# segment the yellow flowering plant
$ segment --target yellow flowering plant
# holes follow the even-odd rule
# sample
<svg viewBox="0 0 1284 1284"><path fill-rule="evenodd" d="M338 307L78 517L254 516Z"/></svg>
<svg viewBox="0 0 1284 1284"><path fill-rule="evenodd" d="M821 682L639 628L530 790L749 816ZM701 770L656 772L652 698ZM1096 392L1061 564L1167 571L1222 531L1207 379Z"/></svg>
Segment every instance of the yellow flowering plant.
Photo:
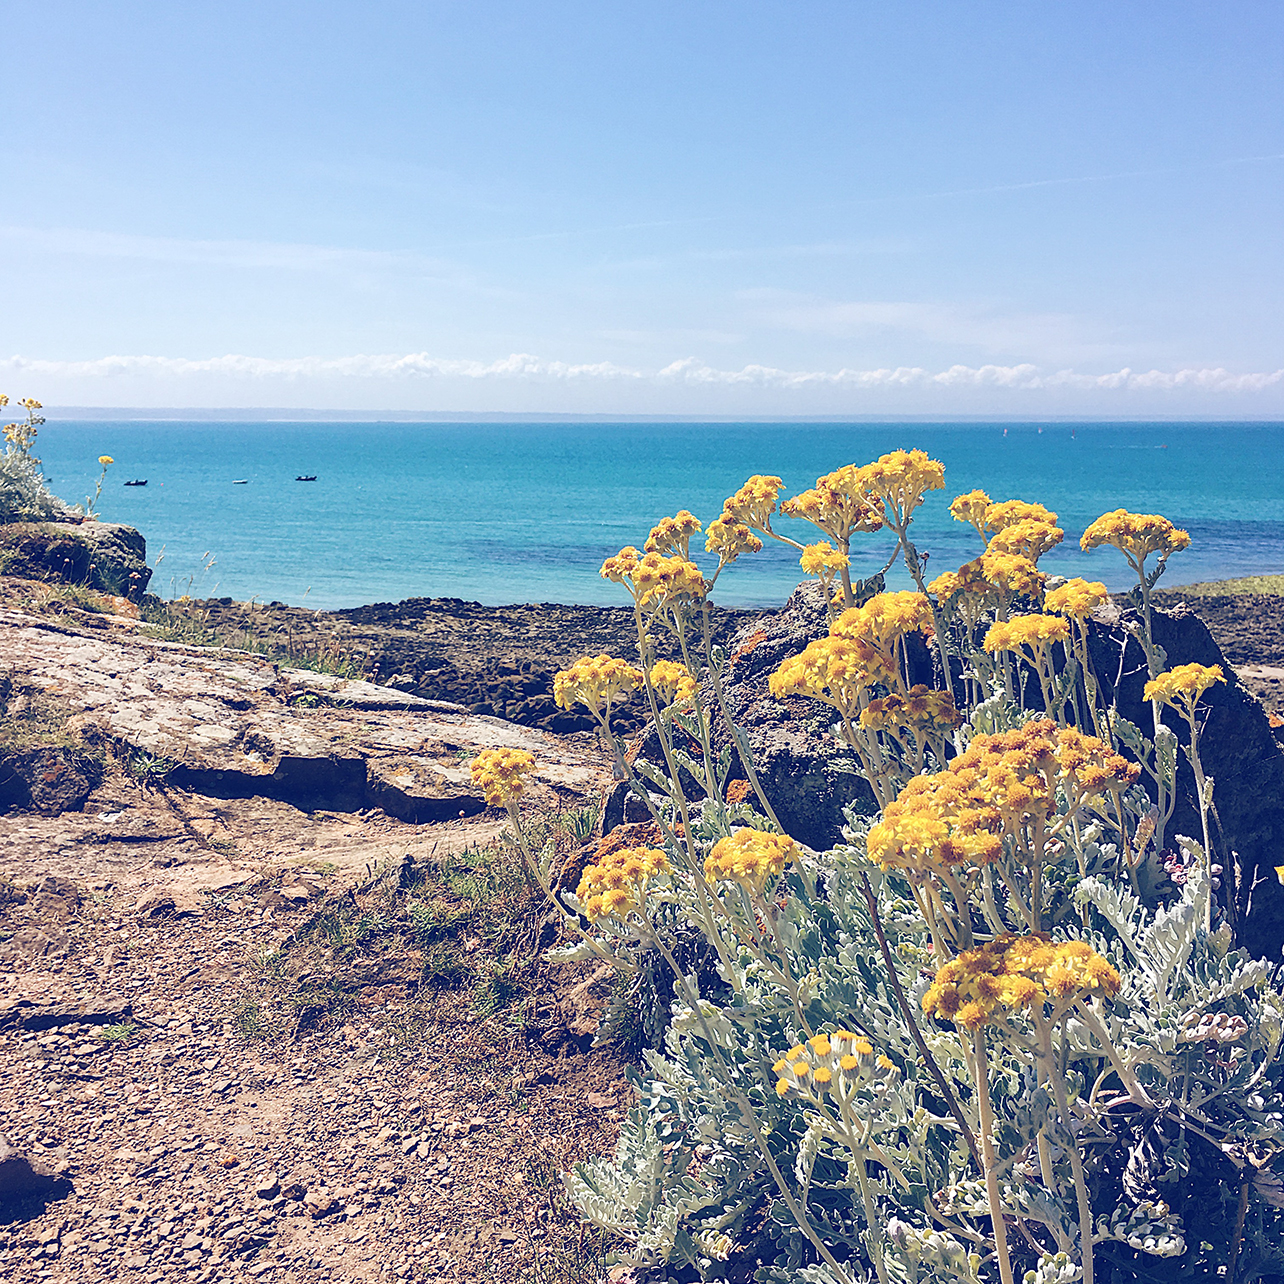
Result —
<svg viewBox="0 0 1284 1284"><path fill-rule="evenodd" d="M578 938L556 957L609 959L659 1027L636 1081L641 1103L623 1123L615 1159L587 1160L565 1176L568 1193L587 1219L617 1236L619 1262L664 1278L752 1278L759 1284L895 1284L923 1280L1043 1284L1154 1279L1143 1259L1174 1258L1190 1276L1234 1277L1238 1260L1284 1241L1284 1224L1251 1177L1284 1157L1284 999L1268 965L1246 957L1217 918L1205 846L1181 838L1187 881L1162 895L1137 877L1137 860L1173 796L1165 741L1147 741L1104 703L1114 690L1092 674L1087 630L1108 599L1102 583L1052 578L1038 564L1065 534L1042 505L969 492L949 507L985 544L975 560L926 582L910 529L925 495L944 486L943 468L921 451L900 451L828 474L790 500L779 477L753 476L706 526L684 509L601 566L633 601L637 660L588 656L557 675L558 703L588 708L659 835L653 846L605 850L585 867L574 892L542 885ZM726 657L712 645L711 601L723 573L770 538L793 543L830 604L829 628L768 675L771 697L810 700L854 753L877 814L849 810L843 843L814 852L785 833L729 707ZM1212 787L1195 765L1202 708L1220 673L1161 665L1145 698L1185 721L1201 801ZM851 581L853 538L887 528L917 591L885 591L881 576ZM1182 1193L1198 1163L1238 1165L1244 1212ZM1149 523L1109 527L1146 577L1146 558L1182 545ZM621 698L638 691L653 721L641 743L627 746L611 724ZM827 538L798 544L772 528L781 514L812 522ZM691 555L697 534L716 564L702 572ZM748 791L728 789L737 759ZM520 797L503 800L520 828Z"/></svg>

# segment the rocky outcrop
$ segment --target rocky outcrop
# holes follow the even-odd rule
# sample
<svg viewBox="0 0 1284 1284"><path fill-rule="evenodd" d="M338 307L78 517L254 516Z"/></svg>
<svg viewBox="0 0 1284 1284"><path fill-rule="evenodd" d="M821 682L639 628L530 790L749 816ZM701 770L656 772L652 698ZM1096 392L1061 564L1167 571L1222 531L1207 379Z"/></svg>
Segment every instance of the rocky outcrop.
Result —
<svg viewBox="0 0 1284 1284"><path fill-rule="evenodd" d="M1228 681L1210 688L1201 701L1200 755L1206 774L1215 779L1213 799L1221 829L1213 831L1213 843L1230 868L1236 903L1230 907L1240 943L1260 956L1278 959L1284 939L1284 891L1273 869L1284 861L1284 755L1260 703L1242 686L1201 618L1188 608L1179 607L1153 613L1154 641L1165 650L1170 667L1190 662L1223 666ZM1123 715L1147 733L1154 733L1151 707L1141 699L1148 674L1144 654L1134 633L1140 622L1135 612L1115 600L1099 609L1090 626L1090 655L1095 671ZM1168 834L1201 835L1192 771L1183 753L1179 755L1178 802ZM1165 710L1163 717L1184 747L1189 741L1188 726L1173 710Z"/></svg>
<svg viewBox="0 0 1284 1284"><path fill-rule="evenodd" d="M253 654L159 642L131 632L133 625L91 633L16 612L0 611L0 670L14 675L14 683L67 709L66 734L125 753L138 777L167 782L214 799L268 798L305 808L351 811L373 806L408 821L452 820L482 812L487 804L470 782L468 759L482 748L510 747L529 750L537 757L536 784L552 790L584 788L598 776L597 762L564 739L373 684L275 665Z"/></svg>
<svg viewBox="0 0 1284 1284"><path fill-rule="evenodd" d="M134 528L120 524L70 518L66 521L46 523L13 523L0 527L0 551L4 555L5 573L34 579L55 580L75 584L137 601L142 598L153 572L147 565L145 538Z"/></svg>

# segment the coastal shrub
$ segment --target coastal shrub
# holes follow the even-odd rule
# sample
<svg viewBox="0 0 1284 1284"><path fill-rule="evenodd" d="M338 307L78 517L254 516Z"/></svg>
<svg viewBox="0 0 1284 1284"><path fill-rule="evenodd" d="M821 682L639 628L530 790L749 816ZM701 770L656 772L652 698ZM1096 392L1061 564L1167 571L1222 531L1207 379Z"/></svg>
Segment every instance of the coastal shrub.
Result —
<svg viewBox="0 0 1284 1284"><path fill-rule="evenodd" d="M663 959L671 976L671 1015L661 1048L648 1050L614 1158L582 1162L564 1180L586 1220L616 1237L620 1259L647 1280L752 1279L765 1284L939 1281L1256 1280L1284 1272L1284 1004L1275 967L1240 950L1215 886L1227 856L1210 845L1214 786L1199 757L1202 694L1224 678L1217 666L1170 665L1152 637L1151 594L1168 561L1190 538L1165 518L1116 510L1090 525L1080 545L1117 549L1137 574L1135 630L1149 665L1145 729L1123 720L1089 663L1088 617L1107 597L1104 584L1050 577L1037 564L1065 535L1046 507L972 492L952 501L952 515L977 531L977 558L928 582L910 527L926 492L944 488L944 467L920 451L896 451L865 467L842 467L783 503L779 477L752 477L702 532L718 565L706 576L690 557L701 523L685 510L657 524L642 550L625 548L601 567L633 599L637 658L586 657L556 676L558 703L588 708L614 746L619 770L649 807L663 841L612 852L584 870L576 891L553 895L551 849L538 850L522 830L521 795L531 755L505 749L478 754L470 769L491 803L509 809L527 874L559 909L572 942L557 957L608 960L627 982ZM830 601L830 633L778 666L770 691L815 699L856 757L879 806L874 817L850 811L843 844L813 852L782 831L726 704L727 658L710 645L709 600L722 573L769 538L791 543ZM649 761L611 734L612 709L635 689L646 695L659 748ZM895 550L877 577L852 581L852 538L882 528L895 534ZM1195 772L1200 833L1172 835L1179 752ZM907 641L918 632L935 653L935 686L910 684ZM805 543L776 530L781 514L812 523L826 539ZM916 589L885 593L882 576L900 559ZM682 662L654 658L661 630L674 640ZM749 788L727 788L737 756Z"/></svg>
<svg viewBox="0 0 1284 1284"><path fill-rule="evenodd" d="M70 511L65 503L49 492L45 485L39 460L31 452L39 425L45 421L39 414L41 404L29 398L18 403L25 413L25 419L4 426L5 449L0 455L0 523L50 520L65 516ZM9 405L9 397L0 394L0 411Z"/></svg>

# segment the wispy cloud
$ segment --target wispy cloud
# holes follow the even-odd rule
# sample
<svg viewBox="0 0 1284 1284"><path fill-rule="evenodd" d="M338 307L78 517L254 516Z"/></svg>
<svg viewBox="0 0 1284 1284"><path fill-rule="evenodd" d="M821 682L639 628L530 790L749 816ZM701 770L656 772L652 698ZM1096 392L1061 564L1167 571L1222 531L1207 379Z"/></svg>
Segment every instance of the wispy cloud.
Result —
<svg viewBox="0 0 1284 1284"><path fill-rule="evenodd" d="M321 271L412 272L441 277L456 275L458 268L447 261L422 254L345 248L297 243L243 240L208 240L161 237L72 228L38 228L0 225L0 243L48 253L113 259L317 272Z"/></svg>
<svg viewBox="0 0 1284 1284"><path fill-rule="evenodd" d="M1236 373L1221 367L1186 368L1172 371L1123 369L1097 374L1070 369L1046 370L1031 364L969 366L961 363L939 370L910 366L824 371L788 370L753 363L737 370L716 368L692 357L649 371L608 362L578 363L551 361L529 354L514 354L496 361L438 358L425 353L331 357L265 358L233 354L201 359L139 355L68 361L13 356L0 359L0 374L50 378L105 380L138 377L169 381L217 375L232 381L379 380L451 379L484 382L622 383L659 386L742 386L790 390L817 388L886 389L933 388L976 388L1001 390L1174 391L1239 394L1260 392L1284 384L1284 371Z"/></svg>

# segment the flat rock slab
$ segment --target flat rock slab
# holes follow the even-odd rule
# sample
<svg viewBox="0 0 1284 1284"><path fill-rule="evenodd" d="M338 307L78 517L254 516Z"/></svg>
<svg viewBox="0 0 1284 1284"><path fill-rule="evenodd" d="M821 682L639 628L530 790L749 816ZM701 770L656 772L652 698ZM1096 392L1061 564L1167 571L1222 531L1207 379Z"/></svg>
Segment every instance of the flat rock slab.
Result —
<svg viewBox="0 0 1284 1284"><path fill-rule="evenodd" d="M105 737L163 762L173 783L216 798L268 797L305 807L353 810L374 805L403 820L426 822L479 814L486 804L470 782L466 761L480 749L506 747L529 750L537 760L535 782L555 792L583 793L601 773L597 757L560 737L369 683L277 666L250 653L165 643L121 631L106 636L12 611L0 611L0 671L76 710L71 725L83 735Z"/></svg>

